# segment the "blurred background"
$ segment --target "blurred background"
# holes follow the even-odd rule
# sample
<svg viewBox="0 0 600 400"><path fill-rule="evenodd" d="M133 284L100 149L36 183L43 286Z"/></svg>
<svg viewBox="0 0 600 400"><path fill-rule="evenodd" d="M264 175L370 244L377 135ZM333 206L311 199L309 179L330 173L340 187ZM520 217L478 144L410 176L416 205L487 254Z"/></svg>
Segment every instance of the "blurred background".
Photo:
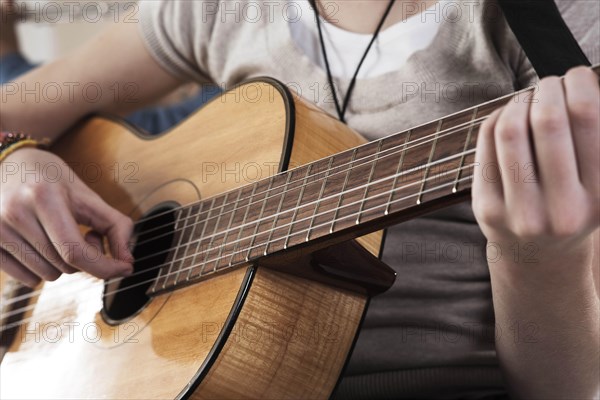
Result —
<svg viewBox="0 0 600 400"><path fill-rule="evenodd" d="M138 19L137 4L136 0L110 0L102 1L80 0L16 0L14 4L15 12L19 15L17 27L17 34L21 50L28 60L35 63L41 63L49 61L64 54L77 47L93 36L112 24L127 19Z"/></svg>
<svg viewBox="0 0 600 400"><path fill-rule="evenodd" d="M41 64L51 61L68 53L74 49L85 44L88 40L102 31L117 23L130 23L139 21L139 5L137 0L12 0L12 7L11 12L16 21L15 29L18 43L18 49L29 62L36 64ZM158 105L168 105L185 100L197 94L200 86L194 83L184 85L156 103ZM4 2L11 0L0 0Z"/></svg>

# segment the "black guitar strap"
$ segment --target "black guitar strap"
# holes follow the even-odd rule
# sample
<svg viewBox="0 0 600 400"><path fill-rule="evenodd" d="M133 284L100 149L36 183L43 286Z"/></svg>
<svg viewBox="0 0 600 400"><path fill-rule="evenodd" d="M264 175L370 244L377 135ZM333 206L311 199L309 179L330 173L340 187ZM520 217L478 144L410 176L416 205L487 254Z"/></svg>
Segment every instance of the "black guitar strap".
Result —
<svg viewBox="0 0 600 400"><path fill-rule="evenodd" d="M510 27L532 64L540 79L547 76L554 75L563 76L569 68L584 65L591 66L590 62L585 55L563 19L556 5L554 0L498 0L500 6Z"/></svg>

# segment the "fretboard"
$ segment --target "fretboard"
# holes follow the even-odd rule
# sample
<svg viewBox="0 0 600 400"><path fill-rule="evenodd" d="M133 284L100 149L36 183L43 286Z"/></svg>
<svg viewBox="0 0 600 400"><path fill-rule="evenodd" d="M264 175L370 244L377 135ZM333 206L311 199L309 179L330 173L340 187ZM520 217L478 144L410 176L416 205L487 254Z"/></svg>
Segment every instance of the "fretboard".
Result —
<svg viewBox="0 0 600 400"><path fill-rule="evenodd" d="M475 148L480 124L496 109L511 99L510 95L409 130L331 156L186 207L178 208L175 229L175 245L167 262L161 267L158 279L149 289L149 294L158 293L191 283L240 264L300 246L309 246L325 240L334 242L356 237L429 211L443 202L447 204L464 199L470 190L474 171ZM525 90L521 96L530 95Z"/></svg>

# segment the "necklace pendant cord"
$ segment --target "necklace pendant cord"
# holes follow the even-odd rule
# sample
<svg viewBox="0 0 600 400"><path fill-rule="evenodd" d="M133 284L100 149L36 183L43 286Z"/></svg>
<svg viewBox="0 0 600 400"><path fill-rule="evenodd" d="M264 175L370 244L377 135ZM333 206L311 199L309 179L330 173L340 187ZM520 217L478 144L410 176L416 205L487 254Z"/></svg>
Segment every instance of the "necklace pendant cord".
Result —
<svg viewBox="0 0 600 400"><path fill-rule="evenodd" d="M334 84L323 36L318 7L316 0L309 0L315 11L316 17L316 22L321 49L327 73L328 82L330 86L339 120L345 123L345 114L356 82L357 76L371 48L378 36L396 0L390 0L390 1L362 57L351 79L350 83L343 100L343 104L340 105Z"/></svg>

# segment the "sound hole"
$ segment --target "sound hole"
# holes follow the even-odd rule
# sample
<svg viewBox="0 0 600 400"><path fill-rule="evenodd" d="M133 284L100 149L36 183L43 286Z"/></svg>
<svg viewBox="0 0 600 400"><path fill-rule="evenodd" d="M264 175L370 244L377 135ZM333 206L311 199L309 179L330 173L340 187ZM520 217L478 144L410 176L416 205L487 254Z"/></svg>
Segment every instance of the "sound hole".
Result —
<svg viewBox="0 0 600 400"><path fill-rule="evenodd" d="M105 285L105 294L103 298L104 305L102 314L108 323L117 324L138 314L151 299L145 293L154 282L160 270L160 266L164 264L172 247L175 225L175 205L164 205L155 209L140 219L135 228L136 244L133 253L135 259L134 264L134 273L130 276L117 282Z"/></svg>

